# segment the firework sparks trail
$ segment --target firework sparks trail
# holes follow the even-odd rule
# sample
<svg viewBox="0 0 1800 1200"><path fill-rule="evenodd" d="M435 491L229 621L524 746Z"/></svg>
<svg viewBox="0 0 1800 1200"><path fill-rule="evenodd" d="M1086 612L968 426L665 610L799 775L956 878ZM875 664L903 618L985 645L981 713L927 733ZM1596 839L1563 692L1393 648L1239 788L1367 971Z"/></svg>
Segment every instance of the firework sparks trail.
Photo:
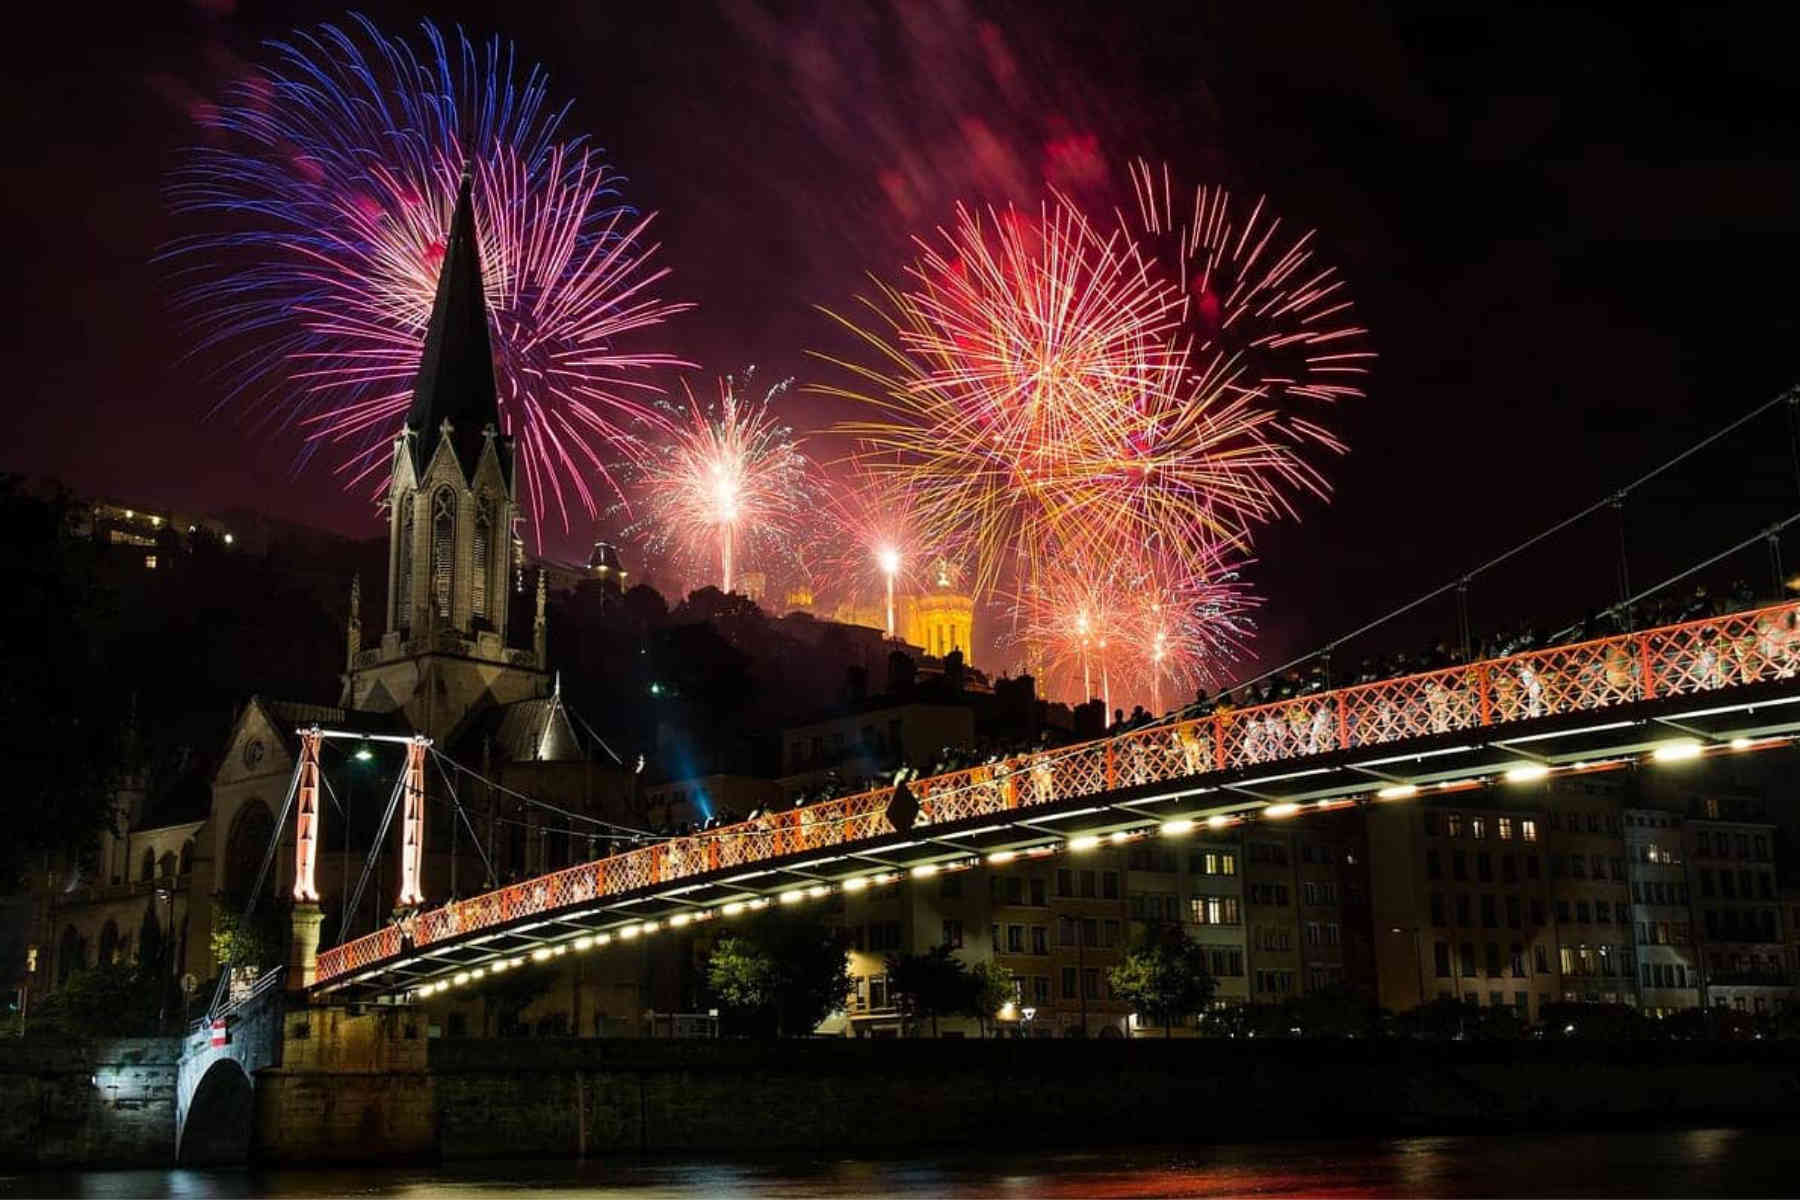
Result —
<svg viewBox="0 0 1800 1200"><path fill-rule="evenodd" d="M689 390L682 410L666 404L669 435L646 447L636 466L639 517L625 532L641 538L653 552L680 563L696 578L712 577L715 562L722 591L730 592L746 564L765 570L793 566L799 537L816 501L815 471L787 427L778 420L771 405L789 386L784 380L756 401L745 400L738 391L752 382L753 371L738 379L722 378L716 401L701 403Z"/></svg>
<svg viewBox="0 0 1800 1200"><path fill-rule="evenodd" d="M565 136L541 68L519 69L514 48L495 39L480 47L423 22L424 54L358 16L348 29L327 25L270 45L275 61L263 74L234 84L216 109L214 140L191 150L172 174L168 196L176 212L215 220L220 228L175 242L164 256L178 265L179 305L201 331L198 349L219 354L232 389L226 400L251 408L262 426L300 434L302 465L327 446L347 487L380 489L392 442L406 413L459 176L472 166L503 429L517 440L524 509L540 542L551 511L567 531L573 505L594 516L595 486L619 494L607 463L641 453L641 432L663 426L652 371L687 364L672 355L629 345L689 305L660 300L653 290L667 276L647 235L651 222L620 203L617 177L583 136Z"/></svg>
<svg viewBox="0 0 1800 1200"><path fill-rule="evenodd" d="M1190 339L1193 368L1208 390L1256 397L1291 411L1305 401L1327 403L1363 397L1363 382L1376 355L1367 345L1367 330L1357 324L1347 285L1335 269L1314 259L1314 231L1290 232L1261 197L1248 204L1221 188L1198 187L1190 198L1176 190L1167 165L1159 171L1141 159L1129 169L1138 209L1138 226L1147 248L1179 278L1184 336ZM1339 451L1343 445L1312 417L1287 411L1285 420L1291 435Z"/></svg>

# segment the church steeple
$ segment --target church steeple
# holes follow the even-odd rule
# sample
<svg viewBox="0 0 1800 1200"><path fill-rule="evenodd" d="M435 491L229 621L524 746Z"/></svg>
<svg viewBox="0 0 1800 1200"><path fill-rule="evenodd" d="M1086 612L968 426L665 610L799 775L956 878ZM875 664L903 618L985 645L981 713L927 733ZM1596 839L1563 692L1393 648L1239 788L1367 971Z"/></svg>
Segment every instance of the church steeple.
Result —
<svg viewBox="0 0 1800 1200"><path fill-rule="evenodd" d="M390 485L387 625L377 650L364 650L360 627L353 627L347 705L374 711L405 710L414 727L434 737L445 736L473 706L541 695L548 689L540 638L530 645L508 645L510 557L516 511L511 442L498 434L499 415L470 177L464 174L458 193L404 433L395 442Z"/></svg>
<svg viewBox="0 0 1800 1200"><path fill-rule="evenodd" d="M500 426L482 271L472 203L472 176L466 169L459 187L407 421L415 475L423 476L446 431L465 477L473 477L483 450L486 431ZM501 454L503 470L510 474L509 455Z"/></svg>

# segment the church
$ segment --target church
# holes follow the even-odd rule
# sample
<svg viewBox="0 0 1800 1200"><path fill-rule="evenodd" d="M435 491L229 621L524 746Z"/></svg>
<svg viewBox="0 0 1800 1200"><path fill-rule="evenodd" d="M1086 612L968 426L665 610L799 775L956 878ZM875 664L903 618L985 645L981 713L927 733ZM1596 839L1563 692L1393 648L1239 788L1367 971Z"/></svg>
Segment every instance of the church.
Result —
<svg viewBox="0 0 1800 1200"><path fill-rule="evenodd" d="M296 891L298 828L309 832L302 889L318 899L320 949L368 934L420 903L431 906L603 856L640 830L708 815L693 781L676 772L660 783L634 752L622 761L565 701L550 659L545 605L550 587L590 579L617 593L627 577L614 546L599 542L584 570L526 561L513 531L518 517L514 446L502 427L470 177L460 183L406 420L392 448L386 504L385 602L368 613L359 579L350 577L342 683L337 695L249 696L238 709L205 791L172 819L160 819L143 779L127 780L93 866L47 869L32 887L30 988L40 996L81 968L136 962L153 942L197 1011L232 939L215 939L255 895L259 912L278 917ZM902 593L893 615L841 606L827 620L812 616L812 597L791 595L778 627L799 653L861 668L866 684L879 689L895 649L914 658L925 675L973 647L973 603L953 565L939 562L916 594ZM595 985L583 1025L615 1027L643 1007L640 980ZM409 770L425 794L415 823L401 803ZM762 577L750 571L744 592L760 601ZM780 791L774 780L747 779L758 795ZM986 692L985 678L970 670L967 686ZM306 753L317 730L316 769Z"/></svg>
<svg viewBox="0 0 1800 1200"><path fill-rule="evenodd" d="M304 729L325 730L319 762L321 841L313 862L326 946L371 931L394 908L401 818L384 819L412 735L430 739L420 887L432 903L594 857L605 819L622 820L637 779L568 710L547 661L544 570L525 571L514 550L516 487L512 441L501 432L471 178L460 183L409 411L393 450L386 504L388 528L386 605L376 635L365 637L361 587L352 579L342 694L299 698L252 696L240 708L213 776L205 811L173 824L147 823L143 781L127 780L93 867L51 869L33 887L31 987L41 993L83 966L133 962L147 938L173 942L172 975L197 989L220 971L212 947L216 911L239 911L254 891L272 911L294 888L294 821L291 814L271 852L271 839L295 778ZM534 605L529 634L522 631L520 604Z"/></svg>

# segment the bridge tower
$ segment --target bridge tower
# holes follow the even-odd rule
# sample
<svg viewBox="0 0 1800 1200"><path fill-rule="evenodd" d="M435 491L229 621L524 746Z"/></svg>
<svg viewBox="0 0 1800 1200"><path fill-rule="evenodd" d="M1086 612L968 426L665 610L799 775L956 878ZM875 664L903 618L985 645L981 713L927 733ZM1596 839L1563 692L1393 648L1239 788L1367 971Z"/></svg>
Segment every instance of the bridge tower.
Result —
<svg viewBox="0 0 1800 1200"><path fill-rule="evenodd" d="M501 427L469 173L460 185L405 429L395 443L388 496L390 534L385 632L378 645L363 650L360 623L353 623L344 706L377 713L402 710L414 731L442 742L472 710L548 694L543 647L507 645L513 529L517 514L513 443Z"/></svg>

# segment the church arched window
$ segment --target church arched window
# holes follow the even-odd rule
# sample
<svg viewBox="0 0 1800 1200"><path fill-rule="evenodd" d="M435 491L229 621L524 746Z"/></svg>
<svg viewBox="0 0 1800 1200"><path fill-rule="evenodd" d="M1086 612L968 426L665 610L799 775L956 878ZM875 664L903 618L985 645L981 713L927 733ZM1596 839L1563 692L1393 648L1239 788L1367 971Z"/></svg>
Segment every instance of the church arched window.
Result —
<svg viewBox="0 0 1800 1200"><path fill-rule="evenodd" d="M414 498L410 493L400 499L401 511L397 535L397 557L395 574L396 592L395 625L408 626L412 623L413 578Z"/></svg>
<svg viewBox="0 0 1800 1200"><path fill-rule="evenodd" d="M433 496L431 523L431 582L433 601L438 617L448 619L452 614L452 591L455 542L455 518L456 498L451 488L445 487L439 489Z"/></svg>
<svg viewBox="0 0 1800 1200"><path fill-rule="evenodd" d="M491 563L492 533L495 520L494 502L491 496L484 493L477 501L473 543L473 559L475 575L473 594L473 616L485 620L491 616L488 593L493 572Z"/></svg>

